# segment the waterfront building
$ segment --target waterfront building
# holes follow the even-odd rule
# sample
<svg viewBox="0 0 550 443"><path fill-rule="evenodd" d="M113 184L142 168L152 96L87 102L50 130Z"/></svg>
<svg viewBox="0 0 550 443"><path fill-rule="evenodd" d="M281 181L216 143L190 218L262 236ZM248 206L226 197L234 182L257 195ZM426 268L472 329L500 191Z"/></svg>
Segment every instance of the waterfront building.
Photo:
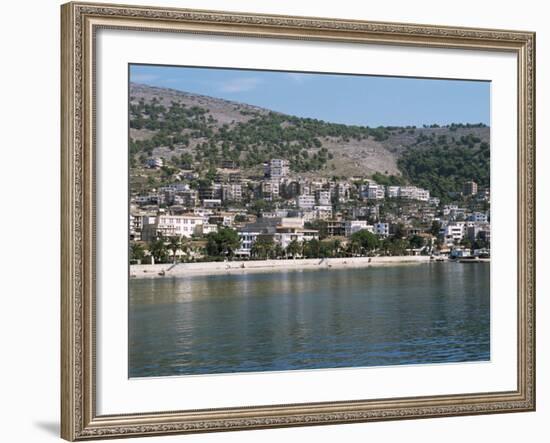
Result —
<svg viewBox="0 0 550 443"><path fill-rule="evenodd" d="M473 243L475 241L479 239L490 243L491 235L490 228L490 224L481 222L482 223L473 223L466 227L466 234L469 241Z"/></svg>
<svg viewBox="0 0 550 443"><path fill-rule="evenodd" d="M348 237L361 230L366 230L374 234L374 226L368 224L366 220L349 220L345 222L345 236Z"/></svg>
<svg viewBox="0 0 550 443"><path fill-rule="evenodd" d="M284 249L286 249L292 241L297 241L298 243L302 243L305 241L309 241L314 239L318 240L319 235L317 230L308 229L293 227L280 226L276 228L276 232L274 235L274 241L278 244Z"/></svg>
<svg viewBox="0 0 550 443"><path fill-rule="evenodd" d="M199 235L203 233L202 224L208 223L203 216L192 214L178 215L160 214L155 217L143 218L142 240L147 241L151 241L161 236L167 238L175 236L188 238L194 235Z"/></svg>
<svg viewBox="0 0 550 443"><path fill-rule="evenodd" d="M262 233L261 229L251 227L247 225L238 230L239 240L240 244L239 248L235 251L235 255L239 257L250 257L251 251L253 245L256 240Z"/></svg>
<svg viewBox="0 0 550 443"><path fill-rule="evenodd" d="M304 219L297 217L277 217L265 218L261 217L254 223L249 223L238 230L240 245L239 249L236 251L236 255L244 257L249 257L254 244L260 236L270 236L276 244L279 244L284 250L294 240L299 242L308 241L312 239L318 239L318 230L304 229Z"/></svg>
<svg viewBox="0 0 550 443"><path fill-rule="evenodd" d="M343 220L339 220L335 219L337 220L328 220L327 223L326 227L327 231L327 235L331 237L336 236L345 236L346 228L346 222Z"/></svg>
<svg viewBox="0 0 550 443"><path fill-rule="evenodd" d="M459 248L453 248L451 251L451 255L450 253L451 258L462 258L469 257L471 256L471 252L469 249Z"/></svg>
<svg viewBox="0 0 550 443"><path fill-rule="evenodd" d="M457 243L463 240L465 235L465 223L461 222L457 222L453 223L448 223L441 227L440 233L444 240L445 244L450 245Z"/></svg>
<svg viewBox="0 0 550 443"><path fill-rule="evenodd" d="M141 214L132 214L131 212L130 217L129 232L129 236L130 240L139 241L141 240L142 225L143 217Z"/></svg>
<svg viewBox="0 0 550 443"><path fill-rule="evenodd" d="M390 227L389 223L383 223L379 222L374 224L374 233L380 236L385 237L389 236Z"/></svg>

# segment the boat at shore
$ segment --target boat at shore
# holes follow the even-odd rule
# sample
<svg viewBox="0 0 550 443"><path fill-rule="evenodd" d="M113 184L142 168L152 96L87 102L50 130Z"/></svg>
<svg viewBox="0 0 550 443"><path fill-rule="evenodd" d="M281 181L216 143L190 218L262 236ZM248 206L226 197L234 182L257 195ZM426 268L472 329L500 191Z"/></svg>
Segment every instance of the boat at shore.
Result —
<svg viewBox="0 0 550 443"><path fill-rule="evenodd" d="M457 260L460 263L488 263L490 262L490 258L482 258L477 256L473 256L471 257L467 257L461 258Z"/></svg>

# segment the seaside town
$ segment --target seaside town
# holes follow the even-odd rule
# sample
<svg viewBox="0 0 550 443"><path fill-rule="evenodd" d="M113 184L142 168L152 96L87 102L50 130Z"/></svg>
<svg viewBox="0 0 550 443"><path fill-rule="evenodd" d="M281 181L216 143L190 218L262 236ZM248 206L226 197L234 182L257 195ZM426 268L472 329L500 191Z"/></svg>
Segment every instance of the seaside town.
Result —
<svg viewBox="0 0 550 443"><path fill-rule="evenodd" d="M128 108L128 191L129 257L128 275L129 377L139 377L486 361L490 361L491 173L490 85L486 82L390 78L186 67L178 68L138 66L131 69ZM155 87L140 81L159 82Z"/></svg>
<svg viewBox="0 0 550 443"><path fill-rule="evenodd" d="M274 158L263 164L263 176L246 175L233 160L226 160L206 177L192 166L174 171L169 183L139 191L132 188L130 199L130 264L186 263L196 262L358 257L427 256L434 260L488 260L490 256L490 189L481 187L473 180L464 181L461 192L450 193L444 200L430 195L429 191L416 186L383 184L388 177L382 174L366 177L317 177L293 172L289 160ZM139 167L145 172L160 170L166 165L162 157L150 157Z"/></svg>

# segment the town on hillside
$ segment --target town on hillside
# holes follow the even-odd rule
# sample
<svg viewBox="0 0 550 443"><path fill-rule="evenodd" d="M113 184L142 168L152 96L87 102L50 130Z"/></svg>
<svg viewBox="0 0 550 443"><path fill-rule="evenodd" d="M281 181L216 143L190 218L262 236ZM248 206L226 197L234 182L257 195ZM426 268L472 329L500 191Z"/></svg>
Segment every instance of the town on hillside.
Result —
<svg viewBox="0 0 550 443"><path fill-rule="evenodd" d="M480 186L472 179L463 182L462 191L450 193L444 200L431 195L428 190L408 184L391 184L383 174L347 177L327 177L291 171L291 163L288 159L273 158L263 164L263 174L251 175L243 171L235 161L226 159L206 177L190 164L171 173L171 182L156 186L131 188L129 218L130 264L217 261L379 256L428 255L436 259L478 257L490 257L490 188ZM138 167L134 167L133 174L163 169L166 161L160 157L149 157Z"/></svg>

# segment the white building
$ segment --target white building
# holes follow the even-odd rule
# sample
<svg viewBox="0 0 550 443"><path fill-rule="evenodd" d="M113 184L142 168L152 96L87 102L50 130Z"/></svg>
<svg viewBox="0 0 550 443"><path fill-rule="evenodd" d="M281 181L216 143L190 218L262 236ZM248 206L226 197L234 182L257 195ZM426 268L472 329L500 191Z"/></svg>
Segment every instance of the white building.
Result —
<svg viewBox="0 0 550 443"><path fill-rule="evenodd" d="M331 204L331 200L330 191L326 190L317 190L315 191L315 195L317 202L317 204L321 206L326 206Z"/></svg>
<svg viewBox="0 0 550 443"><path fill-rule="evenodd" d="M488 217L487 213L478 212L474 212L474 213L468 216L468 221L478 222L480 223L484 223L488 222Z"/></svg>
<svg viewBox="0 0 550 443"><path fill-rule="evenodd" d="M315 205L315 195L305 194L301 195L296 198L296 203L299 208L304 209L313 209Z"/></svg>
<svg viewBox="0 0 550 443"><path fill-rule="evenodd" d="M143 227L142 238L146 241L150 241L160 236L167 238L176 236L189 238L193 235L199 235L203 233L202 225L208 223L204 217L191 214L183 215L158 215L154 217L143 218Z"/></svg>
<svg viewBox="0 0 550 443"><path fill-rule="evenodd" d="M417 188L416 199L422 201L429 201L430 197L430 195L429 191L421 188Z"/></svg>
<svg viewBox="0 0 550 443"><path fill-rule="evenodd" d="M275 180L270 180L268 181L263 181L260 186L260 190L261 192L262 198L269 201L274 200L279 198L280 194L280 189L279 182Z"/></svg>
<svg viewBox="0 0 550 443"><path fill-rule="evenodd" d="M132 202L133 202L138 205L156 205L160 204L164 202L164 196L161 196L157 194L148 194L150 195L140 196L136 196L132 198Z"/></svg>
<svg viewBox="0 0 550 443"><path fill-rule="evenodd" d="M297 241L298 243L302 243L305 241L309 241L314 239L318 239L318 231L314 230L310 230L301 228L279 227L276 232L274 236L274 241L280 245L284 249L286 249L292 241Z"/></svg>
<svg viewBox="0 0 550 443"><path fill-rule="evenodd" d="M370 200L379 200L384 199L385 195L385 186L373 183L369 183L362 186L362 194L363 198Z"/></svg>
<svg viewBox="0 0 550 443"><path fill-rule="evenodd" d="M151 158L147 160L147 165L148 167L153 169L153 168L157 169L162 167L164 163L162 158L157 157L155 158Z"/></svg>
<svg viewBox="0 0 550 443"><path fill-rule="evenodd" d="M314 207L315 217L316 218L322 220L327 220L332 218L332 206L330 205L318 205Z"/></svg>
<svg viewBox="0 0 550 443"><path fill-rule="evenodd" d="M251 250L254 243L258 237L263 232L259 229L245 229L238 231L239 238L240 244L239 248L235 251L235 255L240 256L249 257L251 254Z"/></svg>
<svg viewBox="0 0 550 443"><path fill-rule="evenodd" d="M473 242L479 238L481 238L486 241L490 243L491 238L490 223L485 223L479 222L481 223L469 223L466 229L466 234L471 242Z"/></svg>
<svg viewBox="0 0 550 443"><path fill-rule="evenodd" d="M402 186L404 187L400 187L399 196L404 199L408 199L413 200L411 199L416 199L417 192L417 188L413 186Z"/></svg>
<svg viewBox="0 0 550 443"><path fill-rule="evenodd" d="M203 202L203 206L206 208L213 208L220 207L222 203L222 200L220 199L204 199Z"/></svg>
<svg viewBox="0 0 550 443"><path fill-rule="evenodd" d="M380 236L386 237L389 236L389 227L390 229L389 223L375 223L374 226L374 233Z"/></svg>
<svg viewBox="0 0 550 443"><path fill-rule="evenodd" d="M288 175L290 171L289 166L289 161L282 159L271 159L269 163L265 165L265 175L273 179L278 180Z"/></svg>
<svg viewBox="0 0 550 443"><path fill-rule="evenodd" d="M387 197L390 198L398 198L400 195L400 186L388 186L387 189Z"/></svg>
<svg viewBox="0 0 550 443"><path fill-rule="evenodd" d="M349 220L345 222L345 235L348 237L359 231L364 230L374 233L374 225L368 225L367 220Z"/></svg>
<svg viewBox="0 0 550 443"><path fill-rule="evenodd" d="M444 237L445 244L450 245L456 242L459 242L463 240L466 232L465 223L456 222L454 223L449 223L442 227L440 233Z"/></svg>
<svg viewBox="0 0 550 443"><path fill-rule="evenodd" d="M206 222L201 225L197 225L197 231L199 235L201 235L205 236L211 233L214 233L218 231L218 226L215 224L213 224Z"/></svg>
<svg viewBox="0 0 550 443"><path fill-rule="evenodd" d="M451 254L450 254L452 258L461 258L470 257L471 255L471 253L469 249L458 248L454 248L451 250Z"/></svg>
<svg viewBox="0 0 550 443"><path fill-rule="evenodd" d="M350 197L351 187L349 183L347 182L338 182L334 187L332 191L334 195L334 198L340 203L344 203L348 201Z"/></svg>
<svg viewBox="0 0 550 443"><path fill-rule="evenodd" d="M141 240L141 236L143 225L143 215L139 214L130 214L129 235L131 240L139 241Z"/></svg>
<svg viewBox="0 0 550 443"><path fill-rule="evenodd" d="M222 185L222 198L223 202L228 201L240 202L242 199L242 188L241 184L235 183L230 184L226 184Z"/></svg>
<svg viewBox="0 0 550 443"><path fill-rule="evenodd" d="M259 236L273 236L273 240L283 248L287 248L290 243L295 240L299 242L308 241L312 239L318 239L318 231L314 230L304 229L304 219L300 217L288 217L278 218L274 217L269 219L260 218L255 223L251 223L242 228L238 232L240 242L240 246L236 253L239 256L249 257L253 246Z"/></svg>
<svg viewBox="0 0 550 443"><path fill-rule="evenodd" d="M411 200L430 201L430 195L429 191L424 189L413 186L389 186L387 192L388 198L401 198Z"/></svg>

